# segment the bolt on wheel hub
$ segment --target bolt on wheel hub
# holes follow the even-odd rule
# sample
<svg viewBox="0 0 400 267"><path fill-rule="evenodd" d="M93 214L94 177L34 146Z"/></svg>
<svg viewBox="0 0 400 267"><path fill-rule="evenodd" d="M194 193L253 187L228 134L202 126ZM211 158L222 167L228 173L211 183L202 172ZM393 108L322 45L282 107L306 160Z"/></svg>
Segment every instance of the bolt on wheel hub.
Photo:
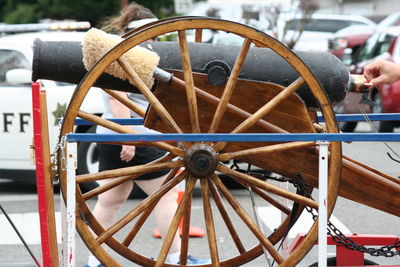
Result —
<svg viewBox="0 0 400 267"><path fill-rule="evenodd" d="M184 158L184 163L187 171L193 175L197 177L206 177L211 175L216 170L217 164L217 154L213 148L207 145L203 144L199 144L191 147L187 149Z"/></svg>

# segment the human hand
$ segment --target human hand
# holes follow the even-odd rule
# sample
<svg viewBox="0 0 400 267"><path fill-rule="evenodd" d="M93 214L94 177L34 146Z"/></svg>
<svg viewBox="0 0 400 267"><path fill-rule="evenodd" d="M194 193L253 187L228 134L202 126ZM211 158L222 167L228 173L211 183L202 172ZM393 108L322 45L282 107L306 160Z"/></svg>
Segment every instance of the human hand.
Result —
<svg viewBox="0 0 400 267"><path fill-rule="evenodd" d="M377 60L365 66L363 75L364 75L368 82L372 84L372 86L379 86L383 84L390 84L400 80L400 65L387 61L381 60Z"/></svg>
<svg viewBox="0 0 400 267"><path fill-rule="evenodd" d="M120 157L122 161L128 162L133 159L133 158L135 155L135 146L125 145L123 145L120 153Z"/></svg>

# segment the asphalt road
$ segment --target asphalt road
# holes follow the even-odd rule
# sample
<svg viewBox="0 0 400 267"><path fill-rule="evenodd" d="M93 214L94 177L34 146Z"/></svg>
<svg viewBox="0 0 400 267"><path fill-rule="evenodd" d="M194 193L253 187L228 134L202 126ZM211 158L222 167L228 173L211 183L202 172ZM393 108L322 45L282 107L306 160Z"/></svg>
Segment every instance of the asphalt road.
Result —
<svg viewBox="0 0 400 267"><path fill-rule="evenodd" d="M39 228L37 217L37 198L34 185L18 184L0 181L0 203L10 216L28 243L34 255L41 261L41 252ZM400 218L396 217L339 197L333 215L339 221L351 232L361 234L386 234L400 236ZM361 142L355 142L351 144L343 144L344 154L386 173L396 177L400 174L399 163L394 162L386 156L387 148L383 143ZM4 215L0 214L0 266L35 266L34 261L18 239L9 224L5 219ZM133 245L136 251L155 257L162 244L160 239L154 238L151 233L154 228L153 221L148 221ZM217 238L221 258L230 257L236 253L226 229L222 224L216 224ZM191 238L190 245L190 253L200 258L208 256L208 247L204 245L207 238ZM192 223L205 229L201 213L202 206L200 194L197 192L193 201ZM88 251L77 234L76 266L83 266L86 262ZM249 213L251 213L251 201L248 193L244 190L232 190L233 194ZM369 259L382 265L400 265L400 257L390 258L365 256ZM250 246L252 241L238 218L233 218L235 226L239 229L243 243ZM317 261L317 248L316 245L298 266L307 266ZM267 266L264 256L260 257L243 266ZM129 207L137 204L138 199L130 199L121 212L127 211ZM117 255L116 255L124 266L137 266ZM400 151L400 144L390 143L396 151ZM329 254L334 255L334 246L329 246ZM361 132L366 130L364 126L356 129ZM263 228L268 231L268 222ZM59 203L59 198L57 194L55 202ZM217 213L215 206L212 212ZM59 211L59 204L55 206ZM259 206L260 210L265 207Z"/></svg>

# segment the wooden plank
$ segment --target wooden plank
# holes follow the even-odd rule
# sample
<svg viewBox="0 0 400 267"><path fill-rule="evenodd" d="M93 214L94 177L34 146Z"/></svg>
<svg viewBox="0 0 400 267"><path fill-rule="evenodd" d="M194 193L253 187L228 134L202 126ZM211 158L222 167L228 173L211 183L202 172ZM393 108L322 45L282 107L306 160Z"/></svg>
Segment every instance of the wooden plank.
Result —
<svg viewBox="0 0 400 267"><path fill-rule="evenodd" d="M46 91L41 89L40 94L41 117L42 135L42 140L43 148L42 148L44 168L45 182L46 199L48 214L48 223L50 240L51 258L52 266L57 267L58 265L58 248L57 243L56 224L54 202L54 196L52 170L52 164L50 160L50 149L49 132L48 123L47 106Z"/></svg>

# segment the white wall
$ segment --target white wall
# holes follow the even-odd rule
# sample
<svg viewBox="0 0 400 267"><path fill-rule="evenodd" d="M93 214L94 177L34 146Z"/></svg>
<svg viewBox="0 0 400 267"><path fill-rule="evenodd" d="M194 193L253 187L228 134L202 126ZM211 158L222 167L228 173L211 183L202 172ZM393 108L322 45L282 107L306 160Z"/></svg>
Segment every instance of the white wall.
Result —
<svg viewBox="0 0 400 267"><path fill-rule="evenodd" d="M391 14L395 12L400 12L400 0L322 0L318 1L320 5L320 9L318 12L334 13L347 14L362 15L368 17L384 17Z"/></svg>
<svg viewBox="0 0 400 267"><path fill-rule="evenodd" d="M374 4L374 10L372 15L381 16L386 16L392 13L396 12L400 12L400 1L398 0L373 0Z"/></svg>
<svg viewBox="0 0 400 267"><path fill-rule="evenodd" d="M384 17L392 13L396 12L400 12L400 0L317 0L320 7L317 13L326 13L347 14L362 15L368 17ZM287 5L295 1L293 0L208 0L208 2L213 3L241 3L239 4L248 3L279 3Z"/></svg>

